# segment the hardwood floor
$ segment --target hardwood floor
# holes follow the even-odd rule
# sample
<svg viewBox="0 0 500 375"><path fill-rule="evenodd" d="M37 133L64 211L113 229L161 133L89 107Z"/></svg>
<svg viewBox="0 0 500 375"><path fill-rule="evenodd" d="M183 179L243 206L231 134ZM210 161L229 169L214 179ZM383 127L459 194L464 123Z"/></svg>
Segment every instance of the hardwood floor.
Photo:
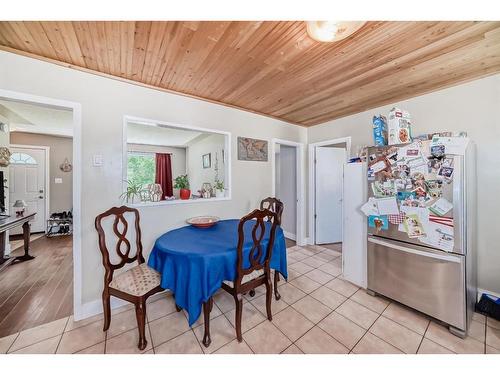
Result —
<svg viewBox="0 0 500 375"><path fill-rule="evenodd" d="M0 272L0 338L16 332L72 315L73 311L73 277L72 240L71 236L50 238L42 237L31 242L30 253L36 257L34 260L9 266ZM10 255L15 256L21 254L23 250L19 248Z"/></svg>
<svg viewBox="0 0 500 375"><path fill-rule="evenodd" d="M296 245L296 241L286 238L285 237L286 247L287 248L288 248L292 247Z"/></svg>

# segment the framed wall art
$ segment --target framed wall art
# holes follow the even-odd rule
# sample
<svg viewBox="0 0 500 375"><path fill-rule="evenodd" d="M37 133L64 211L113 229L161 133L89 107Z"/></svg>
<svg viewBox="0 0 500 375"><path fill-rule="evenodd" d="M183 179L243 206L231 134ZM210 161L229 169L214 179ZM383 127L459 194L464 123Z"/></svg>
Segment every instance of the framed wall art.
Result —
<svg viewBox="0 0 500 375"><path fill-rule="evenodd" d="M264 140L242 137L238 137L238 160L249 161L261 161L268 162L268 142Z"/></svg>
<svg viewBox="0 0 500 375"><path fill-rule="evenodd" d="M211 154L210 153L202 155L202 160L203 168L211 168Z"/></svg>

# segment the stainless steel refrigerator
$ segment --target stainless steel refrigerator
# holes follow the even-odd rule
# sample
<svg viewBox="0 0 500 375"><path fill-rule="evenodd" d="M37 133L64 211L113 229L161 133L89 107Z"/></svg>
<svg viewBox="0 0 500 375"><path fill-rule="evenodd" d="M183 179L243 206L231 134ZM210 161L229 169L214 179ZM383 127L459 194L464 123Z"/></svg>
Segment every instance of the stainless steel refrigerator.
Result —
<svg viewBox="0 0 500 375"><path fill-rule="evenodd" d="M466 335L476 300L476 226L475 187L476 183L475 166L475 149L473 143L469 142L463 155L444 154L437 158L427 155L428 167L431 171L433 161L452 163L452 176L443 178L438 192L434 191L432 197L427 193L426 202L418 208L424 214L440 197L453 205L451 210L440 216L429 210L430 217L438 223L446 222L451 229L447 240L453 241L442 245L438 242L430 242L430 233L418 237L409 235L410 231L406 231L404 221L407 215L391 216L393 220L389 221L385 218L373 226L373 218L368 220L367 253L367 287L370 292L388 297L443 322L448 324L451 332L462 337ZM397 162L393 151L409 145L396 146L372 147L368 148L368 197L380 196L380 191L376 189L381 183L388 187L388 191L383 190L382 194L392 195L391 188L402 193L401 198L418 188L412 183L411 179L393 175L394 169L405 170L405 160ZM431 141L424 141L421 145L427 152ZM370 167L380 161L384 163L376 166L377 173ZM402 209L403 199L397 199L398 208ZM391 163L398 163L397 168ZM406 168L407 173L412 168ZM372 185L378 180L378 185Z"/></svg>

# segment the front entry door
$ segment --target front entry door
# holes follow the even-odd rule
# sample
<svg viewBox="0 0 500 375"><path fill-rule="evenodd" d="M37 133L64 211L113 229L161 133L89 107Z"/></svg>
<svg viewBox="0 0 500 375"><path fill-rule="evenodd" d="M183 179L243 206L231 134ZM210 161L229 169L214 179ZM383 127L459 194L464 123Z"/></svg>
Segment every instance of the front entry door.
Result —
<svg viewBox="0 0 500 375"><path fill-rule="evenodd" d="M343 173L343 168L346 158L346 152L344 148L324 147L316 147L315 190L315 226L316 244L322 244L342 242L342 223Z"/></svg>
<svg viewBox="0 0 500 375"><path fill-rule="evenodd" d="M44 232L46 220L46 167L46 150L42 149L11 146L11 154L9 170L10 171L9 192L9 213L12 217L16 215L16 208L12 206L17 200L21 200L25 201L27 206L25 210L26 213L36 213L34 220L30 222L31 226L31 232ZM22 233L22 229L16 228L9 233L12 234L18 234Z"/></svg>

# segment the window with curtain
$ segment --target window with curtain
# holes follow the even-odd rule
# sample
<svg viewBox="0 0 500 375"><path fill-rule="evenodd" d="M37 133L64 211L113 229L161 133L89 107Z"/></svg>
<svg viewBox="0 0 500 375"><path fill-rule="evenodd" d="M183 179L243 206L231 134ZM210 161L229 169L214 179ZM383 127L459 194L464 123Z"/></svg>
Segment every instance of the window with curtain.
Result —
<svg viewBox="0 0 500 375"><path fill-rule="evenodd" d="M135 119L126 121L126 146L124 150L124 156L127 163L125 180L123 186L123 190L138 191L142 202L149 204L162 200L167 200L171 203L186 199L202 201L212 198L217 199L230 198L230 183L229 179L230 161L230 134L222 131L208 130L133 118ZM159 186L146 186L150 184L155 184ZM174 181L179 181L176 186ZM161 187L162 194L159 193Z"/></svg>

